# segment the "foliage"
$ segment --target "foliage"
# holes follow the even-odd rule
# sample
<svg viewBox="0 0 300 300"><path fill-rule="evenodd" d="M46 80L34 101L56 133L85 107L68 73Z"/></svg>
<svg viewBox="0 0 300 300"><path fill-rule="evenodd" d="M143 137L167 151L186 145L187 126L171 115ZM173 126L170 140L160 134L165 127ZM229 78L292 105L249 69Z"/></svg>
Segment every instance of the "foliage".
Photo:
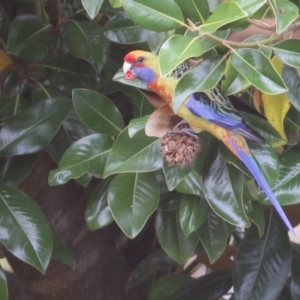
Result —
<svg viewBox="0 0 300 300"><path fill-rule="evenodd" d="M16 1L16 15L10 20L4 9L0 7L0 91L1 99L0 118L1 122L0 143L0 242L8 251L45 274L51 257L73 265L71 255L52 234L42 211L30 197L18 189L18 184L29 174L38 152L45 151L59 164L49 175L49 185L54 186L74 180L86 188L94 176L99 182L84 212L88 228L95 230L116 222L125 235L131 238L141 235L149 219L153 220L157 241L150 256L140 263L129 279L127 288L137 288L141 283L150 282L141 286L148 299L199 299L199 294L206 299L219 299L234 285L234 299L281 299L282 288L289 286L289 299L299 299L299 248L290 242L286 229L272 210L263 210L268 202L264 194L258 191L246 168L218 142L207 133L200 133L202 149L193 165L185 167L166 165L159 152L161 140L147 136L144 131L147 119L154 109L148 101L149 96L140 82L126 82L121 69L122 57L132 49L143 49L158 53L161 73L166 76L181 62L192 58L196 66L182 76L177 86L172 103L175 112L187 95L195 91L207 90L220 83L225 95L238 94L246 109L242 113L248 123L266 139L266 144L249 146L281 205L299 204L300 178L299 130L300 42L293 34L299 27L297 1L280 0L231 0L227 1L145 0L81 0L52 1L61 2L57 13L52 13L51 1L36 0L31 2ZM229 37L236 32L240 32L250 26L258 32L268 29L268 34L252 34L243 41L234 41ZM195 266L204 263L211 272L196 279L190 276ZM0 267L0 299L8 299L5 274ZM184 270L180 267L193 255L195 260ZM266 16L275 20L271 25L260 21ZM299 213L291 216L293 224L299 224ZM266 118L255 112L254 107L263 113Z"/></svg>

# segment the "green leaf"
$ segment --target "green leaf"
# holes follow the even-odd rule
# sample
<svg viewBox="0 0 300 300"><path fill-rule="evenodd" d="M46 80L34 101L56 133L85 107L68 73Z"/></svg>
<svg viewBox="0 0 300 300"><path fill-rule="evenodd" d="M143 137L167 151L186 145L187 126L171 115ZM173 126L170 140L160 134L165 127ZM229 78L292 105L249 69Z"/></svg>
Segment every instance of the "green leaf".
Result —
<svg viewBox="0 0 300 300"><path fill-rule="evenodd" d="M48 57L49 54L51 54L49 45L53 38L52 31L52 26L46 22L40 19L33 15L19 15L11 22L9 31L8 40L8 44L7 48L8 52L30 62L37 62L43 60Z"/></svg>
<svg viewBox="0 0 300 300"><path fill-rule="evenodd" d="M258 89L267 94L278 94L287 91L287 87L280 76L272 65L268 58L257 49L244 48L242 49L238 49L231 54L231 60L233 65L239 73L243 75L248 81Z"/></svg>
<svg viewBox="0 0 300 300"><path fill-rule="evenodd" d="M0 266L0 298L3 300L8 300L8 289L6 277L4 272L1 266L1 263Z"/></svg>
<svg viewBox="0 0 300 300"><path fill-rule="evenodd" d="M107 196L108 194L107 190L108 186L112 179L110 176L109 178L102 180L98 185L90 197L85 211L85 218L87 225L90 230L95 230L106 226L114 221L114 219L109 208Z"/></svg>
<svg viewBox="0 0 300 300"><path fill-rule="evenodd" d="M36 155L25 155L23 156L15 156L6 158L2 158L0 161L0 181L5 184L13 186L17 186L23 179L27 177L33 167L34 163L35 163Z"/></svg>
<svg viewBox="0 0 300 300"><path fill-rule="evenodd" d="M293 299L298 299L300 296L300 246L296 244L293 244L292 247L292 260L291 277L290 290L292 298Z"/></svg>
<svg viewBox="0 0 300 300"><path fill-rule="evenodd" d="M279 57L282 62L292 67L299 68L300 68L300 48L299 50L300 43L299 39L289 39L277 43L270 47L274 50L274 54Z"/></svg>
<svg viewBox="0 0 300 300"><path fill-rule="evenodd" d="M194 279L189 276L182 274L178 274L176 275L169 275L161 277L157 280L154 283L149 293L149 300L173 300L177 298L176 295L180 294L179 291L183 289L189 284L190 284L196 280Z"/></svg>
<svg viewBox="0 0 300 300"><path fill-rule="evenodd" d="M77 89L82 88L96 90L99 86L99 80L100 78L96 76L95 69L88 63L84 60L80 59L74 57L69 54L61 54L63 55L58 55L54 58L48 61L44 66L47 70L48 75L47 79L50 85L54 87L60 91L66 94L71 95L73 89Z"/></svg>
<svg viewBox="0 0 300 300"><path fill-rule="evenodd" d="M299 196L300 188L299 180L300 178L300 162L299 147L295 146L290 149L279 157L279 174L277 183L275 188L274 193L277 199L281 205L296 204L300 202Z"/></svg>
<svg viewBox="0 0 300 300"><path fill-rule="evenodd" d="M221 256L225 249L227 244L227 239L228 235L226 222L215 214L212 210L209 210L206 219L201 226L197 231L198 236L209 258L211 265Z"/></svg>
<svg viewBox="0 0 300 300"><path fill-rule="evenodd" d="M182 179L176 187L175 190L181 193L182 193L190 195L196 195L202 197L204 197L204 193L203 189L202 178L197 171L194 170L191 172Z"/></svg>
<svg viewBox="0 0 300 300"><path fill-rule="evenodd" d="M182 26L184 23L183 17L180 9L174 1L170 0L166 0L162 1L158 0L154 0L150 1L146 0L122 0L123 7L126 12L133 21L143 27L151 30L160 32L175 29Z"/></svg>
<svg viewBox="0 0 300 300"><path fill-rule="evenodd" d="M96 17L100 10L101 6L103 2L103 0L81 0L83 6L92 20L93 19Z"/></svg>
<svg viewBox="0 0 300 300"><path fill-rule="evenodd" d="M187 36L178 35L174 35L168 39L162 46L159 52L159 60L160 72L162 76L168 75L175 67L189 58L201 56L203 52L203 50L199 41L199 37L195 37L195 38Z"/></svg>
<svg viewBox="0 0 300 300"><path fill-rule="evenodd" d="M196 279L191 278L190 276L184 275L169 275L161 277L157 280L156 280L151 288L149 300L197 300L201 299L210 300L221 299L222 296L226 294L232 285L232 276L230 271L222 271L218 272L214 272L200 277Z"/></svg>
<svg viewBox="0 0 300 300"><path fill-rule="evenodd" d="M109 2L113 8L118 8L122 7L122 2L121 1L123 0L109 0Z"/></svg>
<svg viewBox="0 0 300 300"><path fill-rule="evenodd" d="M189 236L193 232L197 230L205 220L207 216L208 208L207 202L199 197L194 195L183 195L180 202L179 213L179 218L181 226L185 235L185 236Z"/></svg>
<svg viewBox="0 0 300 300"><path fill-rule="evenodd" d="M71 108L71 103L68 99L62 98L57 98L38 102L33 106L23 111L23 113L9 119L5 122L0 133L0 156L9 156L25 154L37 152L46 146L51 140L57 131L59 127Z"/></svg>
<svg viewBox="0 0 300 300"><path fill-rule="evenodd" d="M299 97L300 89L300 76L298 70L292 67L285 65L283 67L282 76L288 88L287 96L289 99L292 105L299 111L300 111L300 101Z"/></svg>
<svg viewBox="0 0 300 300"><path fill-rule="evenodd" d="M179 265L170 257L166 253L160 249L158 249L146 257L133 271L130 275L126 284L126 290L130 289L139 285L143 282L150 277L154 275L159 271L167 270L174 267Z"/></svg>
<svg viewBox="0 0 300 300"><path fill-rule="evenodd" d="M97 132L115 136L119 134L124 127L123 119L119 111L110 99L103 95L91 90L83 89L74 89L72 95L74 108L81 119L85 124Z"/></svg>
<svg viewBox="0 0 300 300"><path fill-rule="evenodd" d="M260 9L267 1L268 0L232 0L235 2L239 5L239 7L249 15L252 15Z"/></svg>
<svg viewBox="0 0 300 300"><path fill-rule="evenodd" d="M134 117L138 117L147 116L151 114L154 110L154 108L147 99L143 93L143 92L138 89L134 87L129 86L125 86L122 90L125 94L129 96L131 101L133 105L133 113ZM123 79L124 77L124 72L123 74Z"/></svg>
<svg viewBox="0 0 300 300"><path fill-rule="evenodd" d="M285 226L283 224L274 213L272 213L264 236L260 239L256 227L253 226L247 231L236 256L234 272L234 287L236 300L255 299L276 299L284 286L290 272L291 264L291 246Z"/></svg>
<svg viewBox="0 0 300 300"><path fill-rule="evenodd" d="M116 14L106 23L104 28L105 30L105 34L106 38L113 42L123 44L133 44L147 42L151 33L151 31L137 25L132 21L124 11L121 11Z"/></svg>
<svg viewBox="0 0 300 300"><path fill-rule="evenodd" d="M46 219L37 204L26 194L12 187L1 184L0 187L0 209L1 213L0 224L0 240L11 253L20 259L31 265L44 274L50 261L53 245L53 241L52 234Z"/></svg>
<svg viewBox="0 0 300 300"><path fill-rule="evenodd" d="M200 91L204 91L212 89L219 81L223 75L225 69L226 63L226 56L215 56L209 58L205 60L195 67L185 73L181 78L176 86L172 104L174 112L177 112L179 108L189 95L195 92Z"/></svg>
<svg viewBox="0 0 300 300"><path fill-rule="evenodd" d="M0 44L5 50L6 46L9 29L10 21L8 16L6 12L2 6L0 6Z"/></svg>
<svg viewBox="0 0 300 300"><path fill-rule="evenodd" d="M100 134L94 134L83 138L71 145L69 149L65 152L60 161L57 169L53 170L49 173L49 185L51 186L65 183L72 179L76 179L82 176L83 174L88 173L98 177L102 177L104 168L108 155L114 141L108 136Z"/></svg>
<svg viewBox="0 0 300 300"><path fill-rule="evenodd" d="M62 240L62 239L57 236L58 235L53 235L53 249L51 259L64 263L71 267L74 271L76 265L76 261L74 256L71 250Z"/></svg>
<svg viewBox="0 0 300 300"><path fill-rule="evenodd" d="M218 155L210 167L207 174L204 179L203 183L205 196L209 204L216 214L231 224L241 227L248 227L250 224L245 212L243 203L242 192L243 173L230 164L226 164L219 153Z"/></svg>
<svg viewBox="0 0 300 300"><path fill-rule="evenodd" d="M252 202L252 209L251 211L247 213L247 215L252 222L256 225L259 233L259 237L261 237L264 235L265 229L265 222L264 213L262 207L262 206L255 202Z"/></svg>
<svg viewBox="0 0 300 300"><path fill-rule="evenodd" d="M227 62L224 74L224 79L222 80L221 85L222 91L225 96L235 94L247 88L251 85L249 81L236 70L233 66L230 57Z"/></svg>
<svg viewBox="0 0 300 300"><path fill-rule="evenodd" d="M174 190L175 187L192 171L193 167L193 165L192 164L184 166L180 166L176 165L169 166L167 162L165 160L163 163L163 170L168 188L170 191Z"/></svg>
<svg viewBox="0 0 300 300"><path fill-rule="evenodd" d="M148 116L143 116L145 117L136 118L131 120L128 126L128 133L130 138L132 138L135 134L141 130L144 130L147 122L148 120Z"/></svg>
<svg viewBox="0 0 300 300"><path fill-rule="evenodd" d="M209 34L213 33L218 29L223 26L231 23L238 20L244 19L248 17L247 13L241 9L241 7L234 2L228 1L229 2L225 2L218 6L214 12L208 18L203 24L199 26L200 32L202 34Z"/></svg>
<svg viewBox="0 0 300 300"><path fill-rule="evenodd" d="M272 9L275 16L276 24L276 30L278 34L279 34L285 31L290 24L297 19L298 15L298 7L290 1L286 0L272 0L268 1L270 6Z"/></svg>
<svg viewBox="0 0 300 300"><path fill-rule="evenodd" d="M174 1L178 4L184 15L195 22L199 22L204 23L204 21L208 18L210 14L209 7L207 0L195 0L191 1L181 0L176 0Z"/></svg>
<svg viewBox="0 0 300 300"><path fill-rule="evenodd" d="M155 220L155 227L156 235L161 246L166 253L180 264L185 263L187 259L191 256L198 242L198 238L196 234L192 233L187 237L185 236L183 231L180 225L176 209L170 211L158 211Z"/></svg>
<svg viewBox="0 0 300 300"><path fill-rule="evenodd" d="M66 32L65 40L70 53L76 57L84 59L87 61L95 68L96 72L100 73L101 70L106 61L109 51L110 45L109 41L105 38L104 33L103 27L94 23L90 22L79 22L71 21L68 26Z"/></svg>
<svg viewBox="0 0 300 300"><path fill-rule="evenodd" d="M127 127L120 134L115 141L111 152L108 158L104 172L104 177L117 173L140 172L149 172L160 169L162 166L162 158L159 153L161 143L159 139L147 137L144 132L145 131L140 131L131 138L129 136Z"/></svg>
<svg viewBox="0 0 300 300"><path fill-rule="evenodd" d="M152 173L128 173L126 174L119 174L110 182L108 190L108 202L113 216L115 220L124 233L130 238L136 237L143 227L148 219L158 206L160 191L158 183L155 177Z"/></svg>

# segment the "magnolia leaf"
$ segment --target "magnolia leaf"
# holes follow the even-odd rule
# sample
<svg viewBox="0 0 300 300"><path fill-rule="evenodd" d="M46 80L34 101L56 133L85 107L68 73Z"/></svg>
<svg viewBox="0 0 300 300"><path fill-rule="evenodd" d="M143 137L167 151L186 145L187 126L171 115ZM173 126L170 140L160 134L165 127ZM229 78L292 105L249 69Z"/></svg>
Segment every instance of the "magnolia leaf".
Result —
<svg viewBox="0 0 300 300"><path fill-rule="evenodd" d="M285 133L283 124L285 116L290 107L290 103L285 93L274 95L270 95L262 92L261 97L265 115L269 123L277 130L284 141L279 141L275 144L273 144L274 147L278 147L283 145L286 143L287 137ZM273 57L271 61L274 67L278 73L282 73L282 63L277 57Z"/></svg>

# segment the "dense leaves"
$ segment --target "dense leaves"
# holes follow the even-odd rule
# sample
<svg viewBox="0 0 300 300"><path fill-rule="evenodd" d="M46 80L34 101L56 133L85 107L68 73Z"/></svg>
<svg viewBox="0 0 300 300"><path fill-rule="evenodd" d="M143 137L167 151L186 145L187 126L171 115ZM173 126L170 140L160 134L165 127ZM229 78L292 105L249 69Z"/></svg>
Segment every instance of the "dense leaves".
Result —
<svg viewBox="0 0 300 300"><path fill-rule="evenodd" d="M76 0L58 1L56 6L47 1L16 1L11 12L0 6L0 246L45 274L51 258L75 268L74 256L58 236L53 236L42 212L32 199L17 188L30 172L40 152L47 152L58 165L49 172L48 181L50 186L65 184L72 179L90 194L83 215L90 231L109 226L123 234L121 249L131 239L138 237L134 243L139 244L140 238L148 241L147 257L137 256L137 266L127 282L127 289L138 288L142 300L192 299L220 299L234 286L232 299L280 299L287 294L299 299L299 248L291 245L285 228L275 213L267 213L270 202L260 190L244 164L211 134L203 132L198 135L201 149L192 163L183 166L169 163L160 155L174 149L173 157L178 158L189 146L176 138L191 137L191 131L177 127L168 143L160 138L176 124L178 109L192 93L220 86L223 94L238 96L232 103L248 124L264 138L265 142L246 141L257 164L281 205L294 205L297 212L300 201L300 150L299 146L300 118L300 45L297 1L281 0L186 1L182 0ZM175 74L179 77L170 107L164 100L153 94L145 82L125 79L122 63L126 53L137 49L150 51L158 55L157 76L167 77ZM8 299L7 284L4 271L0 267L0 299ZM191 68L181 75L178 66L184 62ZM295 226L300 222L299 216L295 213L292 219ZM195 275L199 269L206 271L200 275Z"/></svg>

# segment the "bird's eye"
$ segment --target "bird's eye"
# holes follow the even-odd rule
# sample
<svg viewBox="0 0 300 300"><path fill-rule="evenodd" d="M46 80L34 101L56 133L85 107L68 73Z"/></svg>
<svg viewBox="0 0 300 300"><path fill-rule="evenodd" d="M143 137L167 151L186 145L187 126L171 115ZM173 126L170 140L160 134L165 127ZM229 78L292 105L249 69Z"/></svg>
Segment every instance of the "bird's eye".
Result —
<svg viewBox="0 0 300 300"><path fill-rule="evenodd" d="M143 57L139 57L135 60L140 63L144 61L144 58Z"/></svg>

